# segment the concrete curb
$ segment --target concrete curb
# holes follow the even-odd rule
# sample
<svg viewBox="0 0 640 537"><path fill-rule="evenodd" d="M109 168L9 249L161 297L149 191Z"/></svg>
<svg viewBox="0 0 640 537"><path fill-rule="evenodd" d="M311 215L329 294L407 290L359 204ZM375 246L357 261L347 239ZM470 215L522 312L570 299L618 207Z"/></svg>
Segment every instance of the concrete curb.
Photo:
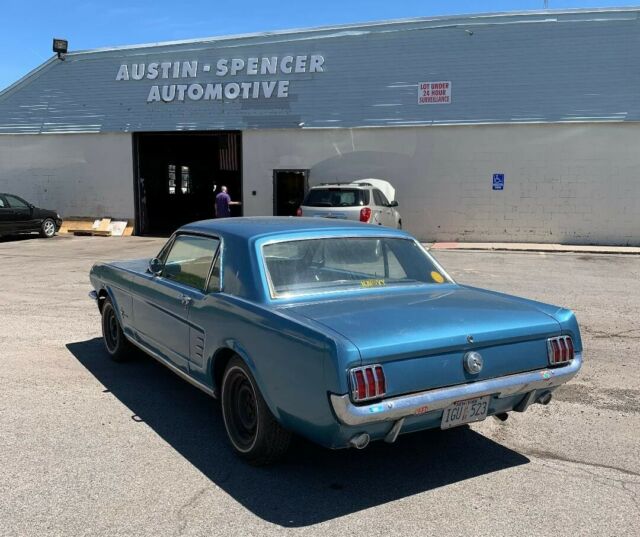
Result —
<svg viewBox="0 0 640 537"><path fill-rule="evenodd" d="M427 248L431 250L475 250L498 251L537 252L560 253L578 253L609 254L640 255L640 247L612 246L584 245L545 244L533 243L475 243L453 242L438 242L434 243L424 243Z"/></svg>

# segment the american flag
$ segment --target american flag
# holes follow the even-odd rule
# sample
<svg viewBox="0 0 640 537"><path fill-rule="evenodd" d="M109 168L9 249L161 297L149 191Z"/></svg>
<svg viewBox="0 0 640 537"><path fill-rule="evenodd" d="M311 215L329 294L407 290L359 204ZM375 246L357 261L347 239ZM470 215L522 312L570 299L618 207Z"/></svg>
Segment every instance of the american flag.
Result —
<svg viewBox="0 0 640 537"><path fill-rule="evenodd" d="M234 133L230 134L226 134L226 140L224 137L221 141L219 150L220 168L221 170L230 171L238 171L238 135Z"/></svg>

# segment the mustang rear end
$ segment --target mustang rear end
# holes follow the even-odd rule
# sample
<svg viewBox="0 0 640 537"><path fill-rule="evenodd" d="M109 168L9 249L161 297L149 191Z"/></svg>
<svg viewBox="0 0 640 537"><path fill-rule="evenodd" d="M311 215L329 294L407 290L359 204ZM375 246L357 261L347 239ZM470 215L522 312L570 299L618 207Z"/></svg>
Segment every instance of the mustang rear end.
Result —
<svg viewBox="0 0 640 537"><path fill-rule="evenodd" d="M506 420L506 413L512 411L524 412L532 403L548 404L555 389L575 376L582 364L582 345L575 317L570 311L501 294L468 287L443 285L435 289L363 297L359 299L335 300L330 303L308 303L290 308L291 312L308 317L343 335L355 344L361 357L360 363L347 369L348 392L329 394L332 411L342 427L337 440L359 448L366 446L370 438L394 442L400 433L438 427L445 429L481 420L492 414Z"/></svg>

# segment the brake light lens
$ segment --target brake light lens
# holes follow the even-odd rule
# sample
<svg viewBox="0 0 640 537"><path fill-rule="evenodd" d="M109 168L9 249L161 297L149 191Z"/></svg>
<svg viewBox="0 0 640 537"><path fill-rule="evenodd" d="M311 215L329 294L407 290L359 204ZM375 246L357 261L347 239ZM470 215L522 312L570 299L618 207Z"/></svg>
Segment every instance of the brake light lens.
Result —
<svg viewBox="0 0 640 537"><path fill-rule="evenodd" d="M359 402L379 398L385 395L386 391L386 381L383 369L381 365L371 365L355 368L350 370L351 395L353 400Z"/></svg>
<svg viewBox="0 0 640 537"><path fill-rule="evenodd" d="M361 209L360 214L360 221L363 222L368 223L371 216L371 208L367 207L365 207Z"/></svg>
<svg viewBox="0 0 640 537"><path fill-rule="evenodd" d="M298 207L296 211L296 215L297 217L301 217L302 215L302 211L301 207Z"/></svg>
<svg viewBox="0 0 640 537"><path fill-rule="evenodd" d="M559 336L547 339L548 357L549 365L554 365L563 364L571 361L574 357L574 348L571 336Z"/></svg>

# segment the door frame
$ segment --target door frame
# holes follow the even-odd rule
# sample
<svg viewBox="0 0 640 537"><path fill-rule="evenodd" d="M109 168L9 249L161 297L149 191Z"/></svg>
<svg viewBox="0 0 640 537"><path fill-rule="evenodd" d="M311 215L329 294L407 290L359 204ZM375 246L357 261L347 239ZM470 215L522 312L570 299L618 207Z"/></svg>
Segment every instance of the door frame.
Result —
<svg viewBox="0 0 640 537"><path fill-rule="evenodd" d="M243 132L240 130L221 129L223 130L168 131L135 131L131 133L133 173L132 172L133 186L134 210L134 235L148 234L148 229L143 229L142 215L145 210L148 214L148 207L143 207L143 202L140 189L141 168L140 139L146 135L161 136L178 136L182 135L193 136L220 136L230 134L236 135L238 140L237 153L239 172L239 201L244 202L244 172L243 149ZM148 203L145 196L145 204Z"/></svg>
<svg viewBox="0 0 640 537"><path fill-rule="evenodd" d="M305 196L309 189L309 179L310 169L305 169L278 168L280 169L273 169L272 190L272 215L275 216L277 211L276 212L277 198L277 173L302 173L304 176L304 192Z"/></svg>

